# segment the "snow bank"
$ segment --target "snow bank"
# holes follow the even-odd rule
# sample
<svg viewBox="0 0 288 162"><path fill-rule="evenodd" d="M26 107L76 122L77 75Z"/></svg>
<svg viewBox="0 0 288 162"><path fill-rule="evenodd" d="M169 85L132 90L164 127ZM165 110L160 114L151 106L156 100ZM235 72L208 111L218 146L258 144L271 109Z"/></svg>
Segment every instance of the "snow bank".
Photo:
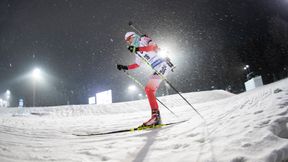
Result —
<svg viewBox="0 0 288 162"><path fill-rule="evenodd" d="M118 134L101 136L79 137L72 135L77 133L104 132L129 128L137 126L149 118L150 110L146 100L98 106L94 105L79 105L52 107L27 108L22 112L16 109L0 109L0 161L11 161L15 162L30 161L88 161L110 161L133 162L144 161L189 162L193 161L206 162L229 162L280 162L288 160L288 130L287 126L288 120L288 80L286 79L239 95L235 95L219 90L183 94L204 117L204 122L178 95L174 95L158 98L180 117L176 117L161 106L161 114L164 123L185 120L189 120L183 123L149 131L130 132Z"/></svg>

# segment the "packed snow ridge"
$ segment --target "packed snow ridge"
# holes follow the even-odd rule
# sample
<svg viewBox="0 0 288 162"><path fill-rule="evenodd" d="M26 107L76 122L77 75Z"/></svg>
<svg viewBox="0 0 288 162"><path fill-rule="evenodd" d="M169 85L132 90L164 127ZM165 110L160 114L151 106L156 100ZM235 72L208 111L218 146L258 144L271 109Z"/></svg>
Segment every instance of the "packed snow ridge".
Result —
<svg viewBox="0 0 288 162"><path fill-rule="evenodd" d="M120 162L157 162L161 161L172 162L288 162L288 131L287 127L288 119L288 80L286 79L278 82L261 87L254 90L236 95L220 90L209 91L183 94L203 116L205 121L177 95L172 95L158 98L164 103L179 117L176 117L163 107L160 107L163 123L167 123L188 120L179 124L171 125L156 129L98 136L74 136L78 134L100 133L136 127L149 118L150 112L148 101L144 100L106 105L76 105L52 107L43 107L19 109L15 108L0 108L0 162L21 162L36 161L43 162L47 161L68 162L95 162L99 161Z"/></svg>

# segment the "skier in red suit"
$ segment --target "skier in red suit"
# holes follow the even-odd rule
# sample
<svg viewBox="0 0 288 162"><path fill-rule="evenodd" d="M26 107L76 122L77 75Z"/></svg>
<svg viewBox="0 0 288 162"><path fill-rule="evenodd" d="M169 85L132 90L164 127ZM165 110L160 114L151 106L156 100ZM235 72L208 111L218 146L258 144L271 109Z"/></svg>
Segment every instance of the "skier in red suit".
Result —
<svg viewBox="0 0 288 162"><path fill-rule="evenodd" d="M144 57L146 63L149 63L152 68L157 71L150 76L145 88L145 91L149 101L151 109L151 118L147 121L143 123L143 126L153 126L161 124L161 118L159 109L155 95L157 90L159 86L162 81L162 77L157 74L161 73L162 76L166 77L167 75L171 70L173 65L171 67L171 62L167 61L167 59L163 58L158 55L158 51L159 49L157 45L150 38L145 35L141 36L138 35L134 32L127 32L125 35L125 40L128 44L128 50L133 53L135 54L135 61L133 64L127 65L123 65L117 64L117 69L120 70L130 70L138 68L144 60L143 59Z"/></svg>

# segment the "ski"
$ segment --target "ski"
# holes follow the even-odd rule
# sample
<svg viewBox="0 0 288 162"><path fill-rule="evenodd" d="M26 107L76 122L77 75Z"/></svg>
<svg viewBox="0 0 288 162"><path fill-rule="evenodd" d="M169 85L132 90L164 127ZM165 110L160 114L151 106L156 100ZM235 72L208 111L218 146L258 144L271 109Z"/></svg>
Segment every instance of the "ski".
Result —
<svg viewBox="0 0 288 162"><path fill-rule="evenodd" d="M171 125L182 123L188 120L184 120L184 121L168 123L166 124L162 124L149 127L145 126L141 126L134 128L119 130L99 133L95 133L79 134L73 134L71 135L80 136L99 136L104 135L115 134L129 132L134 132L146 130L152 130L164 127Z"/></svg>

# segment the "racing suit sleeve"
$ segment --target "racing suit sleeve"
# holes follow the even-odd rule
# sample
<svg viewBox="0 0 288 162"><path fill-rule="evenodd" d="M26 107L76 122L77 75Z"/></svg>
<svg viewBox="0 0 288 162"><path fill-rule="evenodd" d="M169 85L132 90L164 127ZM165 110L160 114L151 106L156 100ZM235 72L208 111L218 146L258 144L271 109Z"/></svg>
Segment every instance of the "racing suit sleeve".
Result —
<svg viewBox="0 0 288 162"><path fill-rule="evenodd" d="M128 65L128 70L130 70L138 68L141 64L141 58L140 57L136 55L135 59L135 63L134 63L130 65Z"/></svg>

